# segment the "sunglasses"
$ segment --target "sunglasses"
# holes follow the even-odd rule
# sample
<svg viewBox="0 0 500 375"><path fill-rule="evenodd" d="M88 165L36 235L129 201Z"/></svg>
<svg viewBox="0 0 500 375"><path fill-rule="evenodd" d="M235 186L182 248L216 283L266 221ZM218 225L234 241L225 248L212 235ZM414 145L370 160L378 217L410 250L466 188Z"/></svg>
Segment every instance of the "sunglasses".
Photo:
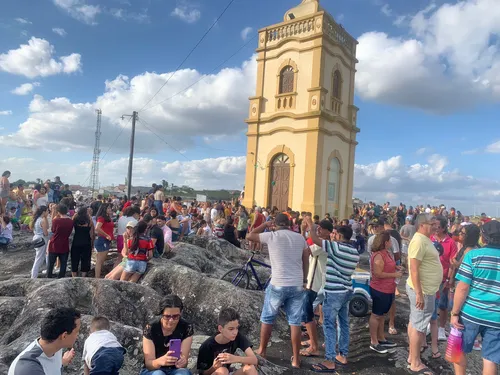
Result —
<svg viewBox="0 0 500 375"><path fill-rule="evenodd" d="M180 314L176 314L172 315L164 315L160 316L165 320L168 321L173 320L171 321L179 320L181 316Z"/></svg>

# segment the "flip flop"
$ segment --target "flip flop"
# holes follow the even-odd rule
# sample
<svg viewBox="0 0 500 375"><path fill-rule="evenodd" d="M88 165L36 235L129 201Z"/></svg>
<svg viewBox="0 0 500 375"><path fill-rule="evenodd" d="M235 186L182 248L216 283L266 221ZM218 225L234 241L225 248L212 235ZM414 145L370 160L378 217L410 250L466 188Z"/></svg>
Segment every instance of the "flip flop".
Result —
<svg viewBox="0 0 500 375"><path fill-rule="evenodd" d="M302 341L301 344L302 347L308 347L310 346L310 342L306 341Z"/></svg>
<svg viewBox="0 0 500 375"><path fill-rule="evenodd" d="M311 370L314 372L319 373L324 373L337 374L339 373L335 370L337 369L331 369L327 367L321 363L319 363L311 366Z"/></svg>
<svg viewBox="0 0 500 375"><path fill-rule="evenodd" d="M427 367L425 367L420 370L416 371L414 371L410 369L408 369L411 374L418 375L434 375L434 372L430 369Z"/></svg>
<svg viewBox="0 0 500 375"><path fill-rule="evenodd" d="M300 355L304 357L319 357L320 355L319 353L317 354L312 353L306 349L304 349L300 351Z"/></svg>
<svg viewBox="0 0 500 375"><path fill-rule="evenodd" d="M291 366L293 369L300 369L300 365L298 366L293 365L293 363L294 357L292 356L290 360Z"/></svg>
<svg viewBox="0 0 500 375"><path fill-rule="evenodd" d="M388 332L391 335L397 335L398 333L398 331L394 328L396 327L389 327Z"/></svg>
<svg viewBox="0 0 500 375"><path fill-rule="evenodd" d="M435 352L433 352L431 357L434 359L438 359L442 357L441 353L439 351L437 352L433 353Z"/></svg>
<svg viewBox="0 0 500 375"><path fill-rule="evenodd" d="M422 346L420 350L421 355L425 350L427 350L429 346L427 344L426 346Z"/></svg>
<svg viewBox="0 0 500 375"><path fill-rule="evenodd" d="M335 361L335 364L342 366L347 366L348 364L349 363L344 363L335 358L334 363Z"/></svg>

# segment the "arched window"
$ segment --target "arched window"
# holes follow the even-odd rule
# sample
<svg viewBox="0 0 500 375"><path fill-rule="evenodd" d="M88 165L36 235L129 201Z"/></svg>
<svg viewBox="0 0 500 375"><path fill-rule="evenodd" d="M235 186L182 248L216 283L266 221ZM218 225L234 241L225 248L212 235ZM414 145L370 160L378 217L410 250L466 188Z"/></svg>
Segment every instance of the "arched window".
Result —
<svg viewBox="0 0 500 375"><path fill-rule="evenodd" d="M341 75L339 70L337 70L334 72L333 79L333 83L332 96L337 99L340 100L341 100L342 80Z"/></svg>
<svg viewBox="0 0 500 375"><path fill-rule="evenodd" d="M340 175L340 163L338 159L334 157L330 162L329 168L328 179L328 201L329 205L333 204L338 208L336 205L338 205L338 195Z"/></svg>
<svg viewBox="0 0 500 375"><path fill-rule="evenodd" d="M294 92L294 85L295 73L293 67L289 65L287 65L281 70L280 75L279 94L291 93Z"/></svg>

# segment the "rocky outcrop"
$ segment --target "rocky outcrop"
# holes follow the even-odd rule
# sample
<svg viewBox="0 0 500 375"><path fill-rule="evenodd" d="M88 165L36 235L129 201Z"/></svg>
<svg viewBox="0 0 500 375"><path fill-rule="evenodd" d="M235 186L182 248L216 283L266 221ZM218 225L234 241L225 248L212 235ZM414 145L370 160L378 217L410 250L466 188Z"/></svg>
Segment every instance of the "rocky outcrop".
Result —
<svg viewBox="0 0 500 375"><path fill-rule="evenodd" d="M214 334L218 314L221 308L229 306L235 307L241 314L242 331L257 345L260 325L259 319L264 297L263 291L243 290L219 279L230 268L240 267L248 259L248 253L235 247L223 240L196 238L190 243L179 243L173 252L163 258L151 260L147 273L139 284L91 278L68 278L59 280L29 279L29 273L34 255L34 251L19 246L15 256L11 249L5 258L24 258L23 262L14 262L16 276L0 282L0 374L6 374L9 366L18 353L39 335L41 317L52 308L60 306L73 306L82 313L82 326L75 348L77 355L72 365L63 372L70 375L82 373L81 355L92 317L96 315L104 315L112 321L112 331L127 350L126 358L121 374L138 374L143 362L142 349L142 327L159 313L159 303L165 294L177 294L183 299L185 306L184 317L194 323L196 335L189 363L192 369L196 364L197 350L207 335ZM285 319L279 316L273 338L278 341L288 336L288 329ZM281 374L285 369L263 360L260 371L263 375ZM106 265L110 268L113 261L112 255Z"/></svg>

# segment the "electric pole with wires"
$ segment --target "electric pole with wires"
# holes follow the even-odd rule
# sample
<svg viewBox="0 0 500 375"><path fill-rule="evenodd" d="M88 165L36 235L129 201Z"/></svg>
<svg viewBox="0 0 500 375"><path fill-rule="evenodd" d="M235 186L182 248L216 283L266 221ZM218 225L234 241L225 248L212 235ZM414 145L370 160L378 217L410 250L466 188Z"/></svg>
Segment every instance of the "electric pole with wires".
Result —
<svg viewBox="0 0 500 375"><path fill-rule="evenodd" d="M92 193L92 197L94 197L95 193L99 188L99 176L100 148L101 124L101 119L102 111L99 109L96 110L97 116L97 122L95 136L95 144L92 164L91 169L91 180L90 185Z"/></svg>
<svg viewBox="0 0 500 375"><path fill-rule="evenodd" d="M136 121L138 116L138 112L134 111L132 115L123 115L122 118L127 117L131 117L132 119L132 128L130 142L130 148L129 161L127 179L127 197L130 201L132 189L132 177L133 163L134 151L135 137L135 133Z"/></svg>

